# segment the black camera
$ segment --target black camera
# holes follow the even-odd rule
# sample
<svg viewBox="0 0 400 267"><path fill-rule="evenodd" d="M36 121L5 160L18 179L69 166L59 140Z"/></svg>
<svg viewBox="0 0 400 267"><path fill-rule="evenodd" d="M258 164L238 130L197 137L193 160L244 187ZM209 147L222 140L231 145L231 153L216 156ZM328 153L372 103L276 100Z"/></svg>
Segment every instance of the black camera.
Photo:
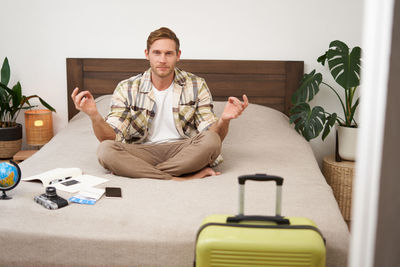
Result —
<svg viewBox="0 0 400 267"><path fill-rule="evenodd" d="M34 197L34 201L48 209L58 209L64 207L68 205L68 201L65 199L57 195L55 187L47 187L45 193Z"/></svg>

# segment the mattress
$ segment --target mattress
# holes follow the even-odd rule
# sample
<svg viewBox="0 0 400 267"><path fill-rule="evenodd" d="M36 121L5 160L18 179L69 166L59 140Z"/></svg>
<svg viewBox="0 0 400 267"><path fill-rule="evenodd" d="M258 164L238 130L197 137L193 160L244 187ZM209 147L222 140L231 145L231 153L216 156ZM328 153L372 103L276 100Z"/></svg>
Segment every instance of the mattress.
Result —
<svg viewBox="0 0 400 267"><path fill-rule="evenodd" d="M340 212L331 189L322 175L309 144L297 134L283 113L260 105L250 104L242 116L231 122L229 133L223 143L222 153L225 161L216 168L222 175L186 181L143 179L134 179L112 175L100 166L96 157L98 142L94 135L89 118L83 113L77 114L64 129L39 151L20 165L24 177L38 174L55 168L80 167L84 173L110 179L97 187L113 186L122 187L122 199L100 199L94 206L73 204L58 210L47 210L33 201L33 197L44 192L43 184L23 181L13 190L7 193L14 199L0 202L1 219L0 242L3 250L0 265L11 266L189 266L193 265L196 232L206 216L213 214L236 214L238 207L238 188L237 177L244 174L265 173L284 177L282 215L307 217L316 222L327 241L327 266L334 267L346 266L349 243L349 232ZM246 183L245 214L270 215L274 213L275 201L275 184L251 182ZM108 111L110 96L104 96L97 99L99 111L104 114ZM215 113L221 114L224 102L215 102ZM60 196L67 198L73 195L59 191Z"/></svg>

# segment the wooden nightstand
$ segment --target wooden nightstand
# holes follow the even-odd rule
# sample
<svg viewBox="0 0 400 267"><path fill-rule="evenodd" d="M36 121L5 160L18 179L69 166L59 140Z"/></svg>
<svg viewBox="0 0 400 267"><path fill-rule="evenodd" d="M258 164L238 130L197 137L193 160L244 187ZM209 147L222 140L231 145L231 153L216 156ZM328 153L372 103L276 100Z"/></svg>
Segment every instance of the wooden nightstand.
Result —
<svg viewBox="0 0 400 267"><path fill-rule="evenodd" d="M39 150L21 150L15 154L13 158L14 161L18 163L23 161L24 160L25 160L31 156Z"/></svg>
<svg viewBox="0 0 400 267"><path fill-rule="evenodd" d="M352 191L352 187L353 181L355 174L355 162L348 161L336 162L335 159L335 155L324 157L323 162L323 166L322 171L326 179L328 184L332 187L334 195L337 201L342 214L349 228L351 223L351 213Z"/></svg>

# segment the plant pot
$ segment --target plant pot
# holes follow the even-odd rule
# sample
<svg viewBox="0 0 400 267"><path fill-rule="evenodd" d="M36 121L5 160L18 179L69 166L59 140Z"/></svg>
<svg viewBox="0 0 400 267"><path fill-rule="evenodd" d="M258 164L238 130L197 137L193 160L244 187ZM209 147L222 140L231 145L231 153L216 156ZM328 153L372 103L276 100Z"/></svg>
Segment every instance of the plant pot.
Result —
<svg viewBox="0 0 400 267"><path fill-rule="evenodd" d="M355 161L356 159L357 142L358 134L358 128L352 127L337 126L338 142L338 152L341 159L351 161Z"/></svg>
<svg viewBox="0 0 400 267"><path fill-rule="evenodd" d="M22 125L20 124L15 125L17 126L5 128L0 128L0 158L4 159L5 158L12 158L17 152L21 150L22 138Z"/></svg>

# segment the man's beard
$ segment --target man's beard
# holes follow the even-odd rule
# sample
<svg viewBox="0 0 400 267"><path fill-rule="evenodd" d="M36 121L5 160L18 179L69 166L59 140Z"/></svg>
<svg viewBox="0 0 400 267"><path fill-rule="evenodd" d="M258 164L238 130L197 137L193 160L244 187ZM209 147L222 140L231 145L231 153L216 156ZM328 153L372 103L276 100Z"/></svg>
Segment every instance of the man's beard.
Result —
<svg viewBox="0 0 400 267"><path fill-rule="evenodd" d="M172 68L168 66L156 66L152 67L152 69L153 73L162 78L167 77L172 73L174 72L174 68ZM164 67L169 69L166 71L164 70L162 71L156 67Z"/></svg>

